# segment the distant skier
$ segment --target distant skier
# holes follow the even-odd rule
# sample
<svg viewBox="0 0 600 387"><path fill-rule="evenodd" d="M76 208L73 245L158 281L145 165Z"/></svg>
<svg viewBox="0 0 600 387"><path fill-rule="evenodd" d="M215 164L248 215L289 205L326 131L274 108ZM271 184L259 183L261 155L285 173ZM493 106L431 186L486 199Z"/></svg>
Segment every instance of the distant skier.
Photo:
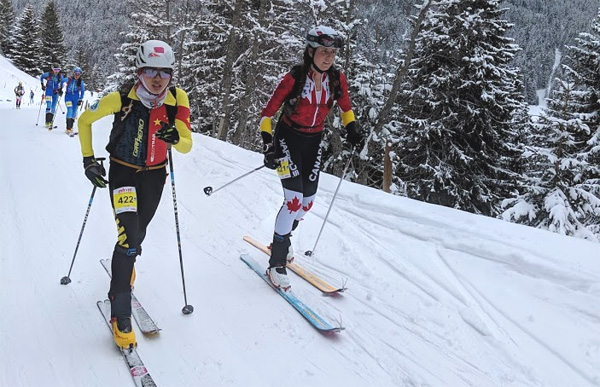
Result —
<svg viewBox="0 0 600 387"><path fill-rule="evenodd" d="M45 92L45 99L47 104L45 122L45 127L52 131L52 123L59 97L62 96L63 78L60 66L54 64L52 68L52 72L46 72L41 75L40 78L42 88ZM46 80L46 84L44 84L44 80Z"/></svg>
<svg viewBox="0 0 600 387"><path fill-rule="evenodd" d="M14 91L16 98L16 109L20 109L22 100L22 97L25 93L24 86L23 88L22 82L18 82L18 84L15 88Z"/></svg>
<svg viewBox="0 0 600 387"><path fill-rule="evenodd" d="M115 344L123 349L137 344L131 321L131 291L135 277L134 264L141 251L147 228L158 207L166 179L167 149L172 146L181 153L190 152L192 144L189 103L187 93L179 88L170 88L175 64L175 58L171 47L162 41L150 40L139 46L136 55L137 79L135 84L123 85L120 91L107 94L82 113L78 121L78 129L86 177L97 187L104 188L108 184L119 237L112 253L112 278L108 295L111 302L111 322ZM108 115L114 115L113 125L107 149L110 155L109 181L105 181L106 172L103 166L95 159L92 144L92 123Z"/></svg>
<svg viewBox="0 0 600 387"><path fill-rule="evenodd" d="M71 135L73 132L73 126L74 122L77 117L77 108L83 104L83 99L85 91L85 84L81 77L82 75L82 69L76 66L73 70L73 75L67 79L66 86L65 103L67 108L66 129L67 134Z"/></svg>
<svg viewBox="0 0 600 387"><path fill-rule="evenodd" d="M343 39L339 33L332 28L320 26L312 29L308 32L303 57L303 63L296 66L281 80L267 104L261 112L260 128L263 141L264 164L271 169L276 169L283 185L284 202L276 218L269 267L266 274L273 285L285 290L291 288L286 269L286 262L294 258L290 239L291 234L302 218L312 207L316 196L321 160L321 140L326 118L336 101L347 133L347 140L355 147L364 140L352 111L346 76L334 67L336 54L343 44ZM283 111L273 132L271 121L283 104Z"/></svg>
<svg viewBox="0 0 600 387"><path fill-rule="evenodd" d="M35 94L33 90L30 90L30 105L33 105L34 103L34 98Z"/></svg>

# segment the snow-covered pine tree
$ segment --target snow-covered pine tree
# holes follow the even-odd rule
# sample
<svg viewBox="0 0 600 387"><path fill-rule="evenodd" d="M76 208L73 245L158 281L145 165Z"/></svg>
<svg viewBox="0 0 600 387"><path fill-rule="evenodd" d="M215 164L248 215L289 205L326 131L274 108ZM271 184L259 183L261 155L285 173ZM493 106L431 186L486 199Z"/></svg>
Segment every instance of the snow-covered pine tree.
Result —
<svg viewBox="0 0 600 387"><path fill-rule="evenodd" d="M500 0L442 0L430 8L422 26L409 72L409 87L401 94L405 138L399 149L400 164L395 172L405 185L409 197L485 215L497 216L500 198L508 196L511 174L504 168L512 150L506 140L512 137L511 126L514 107L511 101L519 74L510 64L518 48L506 34L511 25L501 17Z"/></svg>
<svg viewBox="0 0 600 387"><path fill-rule="evenodd" d="M590 175L590 169L597 168L588 164L583 150L587 148L591 136L590 129L580 118L576 111L581 108L572 82L557 80L557 88L548 101L548 106L535 130L533 152L530 162L538 171L533 177L532 182L524 194L515 199L506 199L503 204L506 209L502 216L506 220L520 223L566 235L570 235L593 240L597 240L592 230L585 225L591 219L597 218L600 213L600 199L591 192L586 177Z"/></svg>
<svg viewBox="0 0 600 387"><path fill-rule="evenodd" d="M593 21L591 33L581 33L577 40L577 45L567 47L566 64L562 66L565 80L557 80L557 87L548 103L548 108L544 113L533 137L533 155L530 159L530 169L537 172L532 183L522 195L514 199L509 199L504 202L505 211L502 218L553 231L561 234L572 235L597 241L600 236L600 116L600 75L597 70L600 66L600 16Z"/></svg>
<svg viewBox="0 0 600 387"><path fill-rule="evenodd" d="M40 36L42 45L41 49L42 67L47 70L54 64L58 64L60 66L66 66L66 50L64 42L64 36L58 15L54 0L51 0L47 2L41 17L41 24L38 28L40 29Z"/></svg>
<svg viewBox="0 0 600 387"><path fill-rule="evenodd" d="M11 0L0 0L0 19L3 23L0 23L0 53L9 59L11 57L10 42L11 41L10 37L12 34L14 27L15 18L14 11Z"/></svg>
<svg viewBox="0 0 600 387"><path fill-rule="evenodd" d="M89 62L89 57L87 53L80 49L75 51L75 56L73 61L75 66L82 68L82 77L86 85L86 89L91 90L96 90L97 86L96 75L93 68Z"/></svg>
<svg viewBox="0 0 600 387"><path fill-rule="evenodd" d="M41 73L39 66L41 62L40 51L41 41L38 34L38 27L39 21L35 13L33 6L29 4L24 10L22 14L17 20L11 42L12 52L11 59L17 67L32 76L39 77Z"/></svg>
<svg viewBox="0 0 600 387"><path fill-rule="evenodd" d="M117 89L122 85L126 83L135 81L137 79L135 61L135 55L140 44L148 40L153 39L165 41L175 49L171 36L172 23L170 19L170 14L173 0L148 0L143 2L139 2L135 0L127 0L126 8L129 15L130 23L129 30L124 34L125 38L125 43L121 44L119 52L114 55L118 62L118 71L111 75L105 88L105 91L113 91Z"/></svg>
<svg viewBox="0 0 600 387"><path fill-rule="evenodd" d="M182 65L181 83L185 88L189 96L191 113L193 118L192 123L194 129L203 132L212 132L216 124L216 118L221 110L220 103L220 85L224 63L224 47L231 27L228 22L230 15L230 8L226 6L223 0L210 0L203 3L189 33L184 44L184 58Z"/></svg>
<svg viewBox="0 0 600 387"><path fill-rule="evenodd" d="M248 49L242 58L242 69L239 80L244 89L239 98L239 103L235 104L238 118L234 134L231 139L233 143L241 143L252 149L260 149L262 142L258 128L260 112L285 73L290 70L292 66L301 62L305 34L312 25L302 24L302 11L301 7L304 1L288 0L262 0L257 9L252 7L252 12L247 14L245 21L246 38L249 40Z"/></svg>

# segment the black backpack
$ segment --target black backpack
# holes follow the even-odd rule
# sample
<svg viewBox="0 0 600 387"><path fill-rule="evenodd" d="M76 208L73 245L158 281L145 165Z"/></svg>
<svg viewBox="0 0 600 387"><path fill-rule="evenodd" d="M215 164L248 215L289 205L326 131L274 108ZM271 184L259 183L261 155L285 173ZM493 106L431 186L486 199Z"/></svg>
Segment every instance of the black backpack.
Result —
<svg viewBox="0 0 600 387"><path fill-rule="evenodd" d="M124 122L125 119L132 109L133 100L127 96L135 84L132 82L128 82L121 86L118 91L121 99L121 111L115 114L113 125L110 135L109 142L106 147L107 151L112 154L118 141L123 134L125 129ZM173 106L164 104L166 111L169 125L173 126L175 122L175 118L177 113L177 103ZM177 102L177 91L175 86L169 87L169 90Z"/></svg>

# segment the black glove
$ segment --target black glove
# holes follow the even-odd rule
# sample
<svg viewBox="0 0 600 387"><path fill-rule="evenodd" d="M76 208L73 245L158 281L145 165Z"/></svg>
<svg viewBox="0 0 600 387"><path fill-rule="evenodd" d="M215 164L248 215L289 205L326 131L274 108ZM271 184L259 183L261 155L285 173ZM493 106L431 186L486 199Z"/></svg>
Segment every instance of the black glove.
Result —
<svg viewBox="0 0 600 387"><path fill-rule="evenodd" d="M346 125L347 134L346 138L349 143L354 147L361 148L364 144L364 137L361 132L356 121L352 121Z"/></svg>
<svg viewBox="0 0 600 387"><path fill-rule="evenodd" d="M58 89L58 95L61 96L63 95L63 90L62 89Z"/></svg>
<svg viewBox="0 0 600 387"><path fill-rule="evenodd" d="M179 134L176 128L165 123L163 123L161 128L156 132L156 136L160 139L169 144L173 144L174 145L178 143L180 138Z"/></svg>
<svg viewBox="0 0 600 387"><path fill-rule="evenodd" d="M53 91L53 94L57 94L58 92L57 88L56 90L55 88Z"/></svg>
<svg viewBox="0 0 600 387"><path fill-rule="evenodd" d="M46 89L46 87L42 82L41 87L42 91L45 91Z"/></svg>
<svg viewBox="0 0 600 387"><path fill-rule="evenodd" d="M263 140L263 145L264 165L268 168L273 170L277 168L277 163L275 159L275 151L273 143L273 138L271 134L265 131L261 131L261 135Z"/></svg>
<svg viewBox="0 0 600 387"><path fill-rule="evenodd" d="M96 160L94 156L87 157L83 157L83 161L85 172L86 177L91 181L94 186L101 188L105 188L108 181L102 177L106 175L106 171L104 167Z"/></svg>
<svg viewBox="0 0 600 387"><path fill-rule="evenodd" d="M81 106L83 104L83 100L78 100L77 105L77 106Z"/></svg>

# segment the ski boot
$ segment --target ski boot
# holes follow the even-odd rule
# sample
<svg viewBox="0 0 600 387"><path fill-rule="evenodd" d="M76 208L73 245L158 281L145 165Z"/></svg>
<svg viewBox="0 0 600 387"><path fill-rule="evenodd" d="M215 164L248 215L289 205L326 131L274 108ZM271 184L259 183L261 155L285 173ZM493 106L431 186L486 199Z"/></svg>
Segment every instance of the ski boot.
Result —
<svg viewBox="0 0 600 387"><path fill-rule="evenodd" d="M137 346L135 332L133 331L131 315L131 292L119 293L113 296L109 296L111 303L111 325L113 333L113 337L116 344L119 348L124 349L132 348Z"/></svg>
<svg viewBox="0 0 600 387"><path fill-rule="evenodd" d="M282 236L274 232L273 242L271 246L271 257L269 261L269 267L267 270L266 274L271 283L276 287L285 290L283 291L288 291L291 287L285 266L287 262L287 258L290 253L291 242L290 241L290 233Z"/></svg>
<svg viewBox="0 0 600 387"><path fill-rule="evenodd" d="M285 266L279 266L277 267L269 267L266 272L267 277L273 286L287 292L291 287L290 283Z"/></svg>

